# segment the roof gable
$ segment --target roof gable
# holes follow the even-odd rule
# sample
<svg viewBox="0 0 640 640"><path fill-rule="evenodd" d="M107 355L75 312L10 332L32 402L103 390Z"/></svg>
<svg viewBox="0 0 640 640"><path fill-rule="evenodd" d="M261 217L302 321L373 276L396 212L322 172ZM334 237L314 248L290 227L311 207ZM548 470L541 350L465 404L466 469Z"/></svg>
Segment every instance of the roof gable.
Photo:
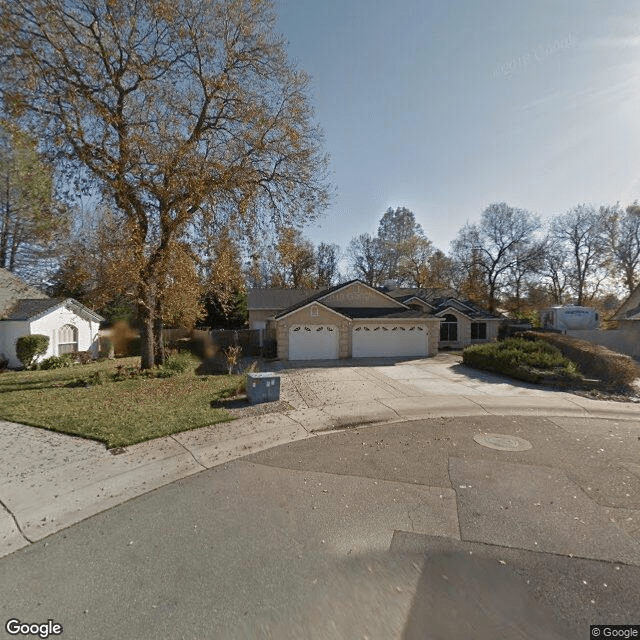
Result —
<svg viewBox="0 0 640 640"><path fill-rule="evenodd" d="M385 308L406 309L407 305L400 301L393 298L387 294L376 289L359 280L353 280L329 291L320 296L318 299L328 306L344 308L352 307L363 308Z"/></svg>
<svg viewBox="0 0 640 640"><path fill-rule="evenodd" d="M339 284L324 290L316 292L307 298L275 315L276 320L315 301L321 302L326 308L339 308L342 315L346 308L350 307L379 309L384 308L391 308L399 310L407 310L408 306L392 298L386 294L371 287L362 281L356 279L345 283ZM364 299L365 304L361 304Z"/></svg>
<svg viewBox="0 0 640 640"><path fill-rule="evenodd" d="M19 300L6 315L4 319L11 321L34 321L52 312L61 307L65 307L77 315L89 321L100 322L104 320L104 318L86 307L77 301L71 298L47 298L43 299L27 299Z"/></svg>
<svg viewBox="0 0 640 640"><path fill-rule="evenodd" d="M435 309L435 306L416 295L405 298L403 298L402 301L405 305L411 305L412 303L416 303L424 306L432 310Z"/></svg>
<svg viewBox="0 0 640 640"><path fill-rule="evenodd" d="M276 315L276 318L279 319L283 318L292 314L317 305L323 309L342 318L347 318L347 316L343 314L339 311L328 306L317 300L314 299L309 301L304 304L291 306L293 307L280 313Z"/></svg>

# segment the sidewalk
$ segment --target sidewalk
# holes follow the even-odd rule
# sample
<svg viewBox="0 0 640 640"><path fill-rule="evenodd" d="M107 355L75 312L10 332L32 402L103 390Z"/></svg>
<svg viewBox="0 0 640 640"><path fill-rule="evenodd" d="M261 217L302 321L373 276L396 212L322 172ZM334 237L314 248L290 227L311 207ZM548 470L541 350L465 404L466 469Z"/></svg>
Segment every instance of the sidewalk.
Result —
<svg viewBox="0 0 640 640"><path fill-rule="evenodd" d="M551 416L572 419L585 424L589 418L639 422L640 407L636 404L592 400L564 393L515 393L487 393L470 388L467 394L426 394L424 390L393 379L374 368L361 371L352 367L325 372L315 371L303 373L316 379L306 387L295 373L282 372L282 396L294 409L280 413L273 413L189 431L129 447L116 456L98 443L44 430L0 421L0 437L5 444L0 456L0 464L6 471L0 485L0 557L102 511L167 484L229 461L282 444L314 437L321 433L352 426L391 423L437 417L456 417L481 415L542 417Z"/></svg>

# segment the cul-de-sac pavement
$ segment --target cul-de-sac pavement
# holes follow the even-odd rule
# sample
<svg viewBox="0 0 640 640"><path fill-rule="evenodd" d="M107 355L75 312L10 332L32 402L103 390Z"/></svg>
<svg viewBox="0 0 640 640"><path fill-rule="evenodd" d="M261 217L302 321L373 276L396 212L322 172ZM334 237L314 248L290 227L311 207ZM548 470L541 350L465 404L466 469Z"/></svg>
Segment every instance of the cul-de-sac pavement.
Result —
<svg viewBox="0 0 640 640"><path fill-rule="evenodd" d="M510 381L463 367L455 356L444 354L426 360L361 360L277 365L284 409L129 447L115 455L96 443L21 425L0 422L2 477L0 481L0 578L2 633L11 638L5 622L60 624L63 639L231 638L406 639L590 638L590 624L640 624L640 404L602 401Z"/></svg>

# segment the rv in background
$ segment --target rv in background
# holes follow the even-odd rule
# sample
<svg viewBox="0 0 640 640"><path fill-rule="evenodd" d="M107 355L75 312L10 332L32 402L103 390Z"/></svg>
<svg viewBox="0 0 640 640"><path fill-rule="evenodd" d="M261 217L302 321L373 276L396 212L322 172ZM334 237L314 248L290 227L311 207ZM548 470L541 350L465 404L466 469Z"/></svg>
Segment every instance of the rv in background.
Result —
<svg viewBox="0 0 640 640"><path fill-rule="evenodd" d="M599 325L599 315L597 310L593 308L570 305L565 306L559 306L544 310L540 312L542 327L546 329L552 329L565 332L568 330L584 330L597 329Z"/></svg>

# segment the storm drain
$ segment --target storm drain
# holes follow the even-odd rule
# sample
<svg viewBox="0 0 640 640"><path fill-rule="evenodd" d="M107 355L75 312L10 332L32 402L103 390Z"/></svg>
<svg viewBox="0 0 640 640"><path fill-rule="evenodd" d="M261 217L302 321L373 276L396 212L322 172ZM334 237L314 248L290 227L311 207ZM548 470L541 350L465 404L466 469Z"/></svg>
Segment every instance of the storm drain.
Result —
<svg viewBox="0 0 640 640"><path fill-rule="evenodd" d="M500 434L479 434L474 436L475 441L482 446L497 450L506 451L524 451L532 448L532 444L526 440L515 436Z"/></svg>

